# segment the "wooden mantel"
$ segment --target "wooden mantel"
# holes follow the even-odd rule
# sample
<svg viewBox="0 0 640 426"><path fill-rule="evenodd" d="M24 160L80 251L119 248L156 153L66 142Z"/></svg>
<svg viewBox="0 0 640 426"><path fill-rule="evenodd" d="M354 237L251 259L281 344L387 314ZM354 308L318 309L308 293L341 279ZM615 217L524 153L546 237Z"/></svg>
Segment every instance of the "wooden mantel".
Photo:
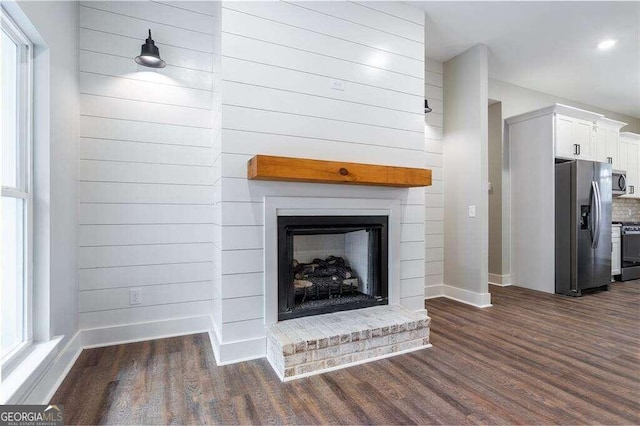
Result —
<svg viewBox="0 0 640 426"><path fill-rule="evenodd" d="M399 167L367 164L316 160L286 157L257 155L249 160L247 177L251 180L264 180L298 182L344 184L396 187L415 187L428 186L432 185L431 170L427 169Z"/></svg>

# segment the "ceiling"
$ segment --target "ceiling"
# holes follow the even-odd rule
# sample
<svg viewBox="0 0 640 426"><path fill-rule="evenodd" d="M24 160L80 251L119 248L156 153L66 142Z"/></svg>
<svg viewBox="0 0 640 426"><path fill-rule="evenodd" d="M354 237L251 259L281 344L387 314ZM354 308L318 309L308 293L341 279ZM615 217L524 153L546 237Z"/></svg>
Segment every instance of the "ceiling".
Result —
<svg viewBox="0 0 640 426"><path fill-rule="evenodd" d="M444 62L478 43L485 43L489 48L489 74L491 78L635 117L640 117L640 2L584 2L580 1L558 2L537 1L529 2L431 2L420 1L408 3L426 10L426 56ZM617 38L617 43L611 50L603 51L597 48L599 41Z"/></svg>

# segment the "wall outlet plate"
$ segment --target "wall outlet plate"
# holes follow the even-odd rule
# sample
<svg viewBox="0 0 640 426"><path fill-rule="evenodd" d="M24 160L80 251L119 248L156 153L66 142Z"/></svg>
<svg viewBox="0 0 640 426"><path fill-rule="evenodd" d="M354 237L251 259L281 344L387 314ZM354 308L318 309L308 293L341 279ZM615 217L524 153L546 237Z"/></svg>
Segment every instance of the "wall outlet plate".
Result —
<svg viewBox="0 0 640 426"><path fill-rule="evenodd" d="M345 89L345 82L342 80L335 79L331 79L330 83L330 87L335 90L344 91Z"/></svg>
<svg viewBox="0 0 640 426"><path fill-rule="evenodd" d="M142 303L141 295L142 289L140 288L132 288L131 290L130 288L129 299L129 304L132 305L138 305Z"/></svg>
<svg viewBox="0 0 640 426"><path fill-rule="evenodd" d="M476 216L476 206L474 205L472 205L468 207L468 216L471 218L475 218Z"/></svg>

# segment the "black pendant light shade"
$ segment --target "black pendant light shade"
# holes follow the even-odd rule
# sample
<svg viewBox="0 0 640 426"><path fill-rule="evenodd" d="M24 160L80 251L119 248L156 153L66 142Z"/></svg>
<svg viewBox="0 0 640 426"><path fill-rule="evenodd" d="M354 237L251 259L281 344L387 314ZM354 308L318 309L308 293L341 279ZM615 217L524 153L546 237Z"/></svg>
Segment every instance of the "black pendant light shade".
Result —
<svg viewBox="0 0 640 426"><path fill-rule="evenodd" d="M428 101L429 100L425 99L425 113L429 113L433 111L432 110L429 106Z"/></svg>
<svg viewBox="0 0 640 426"><path fill-rule="evenodd" d="M166 65L165 61L161 59L159 54L159 50L151 36L151 31L149 28L149 36L146 40L145 44L141 45L141 54L134 59L137 64L153 68L164 68Z"/></svg>

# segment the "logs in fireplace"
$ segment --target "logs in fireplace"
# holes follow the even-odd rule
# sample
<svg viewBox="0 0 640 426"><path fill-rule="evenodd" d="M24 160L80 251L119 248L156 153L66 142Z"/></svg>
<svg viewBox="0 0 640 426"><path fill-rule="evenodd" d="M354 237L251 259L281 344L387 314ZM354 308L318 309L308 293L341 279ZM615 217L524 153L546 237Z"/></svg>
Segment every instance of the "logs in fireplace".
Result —
<svg viewBox="0 0 640 426"><path fill-rule="evenodd" d="M302 296L301 304L308 299L315 299L341 297L344 295L355 295L358 291L358 278L354 276L352 268L347 266L343 257L330 256L323 260L316 257L311 263L300 263L294 258L292 265L294 269L294 279L293 283L295 296Z"/></svg>
<svg viewBox="0 0 640 426"><path fill-rule="evenodd" d="M278 259L279 279L278 286L279 320L344 310L355 309L388 303L388 286L387 282L388 266L388 218L383 216L281 216L278 219ZM329 252L334 249L338 253L307 259L293 257L295 252L297 256L304 256L310 253L295 246L295 237L304 236L315 241L330 241L329 246L313 246L314 252ZM327 236L324 239L317 236Z"/></svg>

